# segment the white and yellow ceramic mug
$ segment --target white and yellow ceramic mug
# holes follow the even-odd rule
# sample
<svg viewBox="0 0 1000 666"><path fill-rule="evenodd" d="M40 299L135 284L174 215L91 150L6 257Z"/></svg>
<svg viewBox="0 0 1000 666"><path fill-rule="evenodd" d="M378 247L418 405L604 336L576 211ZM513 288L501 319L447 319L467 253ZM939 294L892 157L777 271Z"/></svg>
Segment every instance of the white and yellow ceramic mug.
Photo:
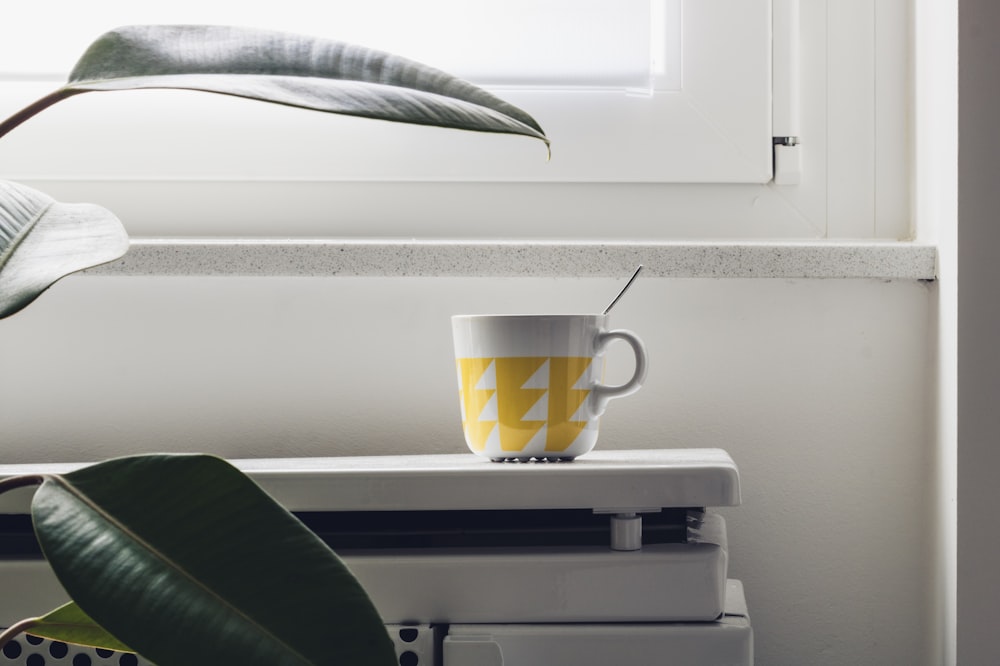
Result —
<svg viewBox="0 0 1000 666"><path fill-rule="evenodd" d="M590 451L596 445L599 419L611 399L637 392L645 378L648 361L642 341L631 330L608 330L608 316L600 314L579 315L459 315L452 317L452 323L464 434L471 451L495 461L541 459L550 460L570 460ZM631 379L620 385L602 384L605 350L610 342L621 339L631 345L636 364Z"/></svg>

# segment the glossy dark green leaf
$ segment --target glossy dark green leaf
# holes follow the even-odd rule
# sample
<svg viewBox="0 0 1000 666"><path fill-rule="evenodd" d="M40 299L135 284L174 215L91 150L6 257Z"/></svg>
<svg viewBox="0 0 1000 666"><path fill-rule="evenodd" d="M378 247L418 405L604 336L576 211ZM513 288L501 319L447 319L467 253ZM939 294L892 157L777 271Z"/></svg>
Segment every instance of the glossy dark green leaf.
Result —
<svg viewBox="0 0 1000 666"><path fill-rule="evenodd" d="M347 664L354 666L390 666L396 663L393 646L367 594L337 556L317 537L238 470L219 458L202 455L152 455L115 459L57 477L47 477L33 497L32 511L36 532L46 558L71 598L108 632L160 666Z"/></svg>
<svg viewBox="0 0 1000 666"><path fill-rule="evenodd" d="M81 92L155 88L175 88L219 93L335 113L409 123L481 131L526 135L547 141L538 123L526 113L482 89L439 70L395 55L336 41L286 33L225 26L152 26L126 26L102 35L88 49L73 70L66 85L0 125L0 136L51 104Z"/></svg>
<svg viewBox="0 0 1000 666"><path fill-rule="evenodd" d="M109 633L85 613L75 603L69 602L38 619L24 632L43 638L97 648L104 648L120 652L133 652L130 648Z"/></svg>
<svg viewBox="0 0 1000 666"><path fill-rule="evenodd" d="M16 313L29 304L54 282L68 274L117 259L127 252L129 245L127 234L119 220L110 211L91 204L66 204L57 202L44 193L14 182L0 181L0 318Z"/></svg>

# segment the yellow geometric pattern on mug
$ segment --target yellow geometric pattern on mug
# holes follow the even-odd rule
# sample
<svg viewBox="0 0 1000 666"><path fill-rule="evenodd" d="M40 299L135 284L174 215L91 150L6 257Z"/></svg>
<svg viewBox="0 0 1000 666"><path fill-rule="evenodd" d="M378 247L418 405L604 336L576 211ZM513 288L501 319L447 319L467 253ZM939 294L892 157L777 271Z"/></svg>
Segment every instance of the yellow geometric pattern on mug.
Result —
<svg viewBox="0 0 1000 666"><path fill-rule="evenodd" d="M501 450L509 452L523 451L544 429L545 451L560 452L568 449L588 424L587 419L573 419L590 394L590 390L574 388L592 363L591 357L501 357L497 358L459 358L457 362L464 431L473 450L483 451L492 435L498 439Z"/></svg>
<svg viewBox="0 0 1000 666"><path fill-rule="evenodd" d="M495 384L489 388L477 388L494 360L490 358L463 358L457 360L460 395L464 431L473 450L480 451L485 449L486 442L497 422L496 420L479 420L484 408L496 393Z"/></svg>

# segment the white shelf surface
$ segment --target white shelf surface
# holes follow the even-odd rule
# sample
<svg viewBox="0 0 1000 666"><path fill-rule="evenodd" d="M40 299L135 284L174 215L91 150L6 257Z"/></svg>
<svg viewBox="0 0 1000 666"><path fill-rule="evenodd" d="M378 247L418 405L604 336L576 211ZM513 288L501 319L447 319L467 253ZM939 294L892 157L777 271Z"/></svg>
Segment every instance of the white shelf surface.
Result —
<svg viewBox="0 0 1000 666"><path fill-rule="evenodd" d="M570 242L275 239L170 239L134 239L129 252L122 259L84 272L90 275L163 276L188 276L503 277L622 277L642 263L645 277L688 278L850 278L935 280L938 256L934 245L890 241L868 242L819 241L805 242Z"/></svg>
<svg viewBox="0 0 1000 666"><path fill-rule="evenodd" d="M471 454L448 454L266 459L247 459L230 461L291 511L382 511L477 509L591 509L603 512L654 511L671 507L710 507L737 506L740 502L739 472L733 460L723 449L689 449L593 451L570 463L496 463ZM84 465L49 463L45 464L0 465L0 479L27 474L64 474ZM0 496L0 513L27 513L32 489L19 489Z"/></svg>

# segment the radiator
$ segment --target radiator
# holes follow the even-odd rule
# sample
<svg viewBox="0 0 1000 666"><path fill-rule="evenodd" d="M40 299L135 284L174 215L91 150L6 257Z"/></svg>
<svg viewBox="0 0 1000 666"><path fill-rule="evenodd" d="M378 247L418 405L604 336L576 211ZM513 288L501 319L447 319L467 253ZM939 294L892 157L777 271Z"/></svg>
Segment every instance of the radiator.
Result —
<svg viewBox="0 0 1000 666"><path fill-rule="evenodd" d="M752 631L741 583L728 579L728 548L725 521L712 507L736 506L740 500L738 468L720 449L673 449L669 450L595 451L570 463L496 463L468 454L253 460L232 461L298 517L337 552L371 596L395 644L400 666L641 666L669 663L745 666L752 663ZM49 611L67 600L45 561L38 557L27 515L30 493L17 491L0 500L0 626ZM133 655L78 648L22 636L5 648L0 664L146 666L147 662ZM69 471L74 465L0 466L0 478L18 474Z"/></svg>

